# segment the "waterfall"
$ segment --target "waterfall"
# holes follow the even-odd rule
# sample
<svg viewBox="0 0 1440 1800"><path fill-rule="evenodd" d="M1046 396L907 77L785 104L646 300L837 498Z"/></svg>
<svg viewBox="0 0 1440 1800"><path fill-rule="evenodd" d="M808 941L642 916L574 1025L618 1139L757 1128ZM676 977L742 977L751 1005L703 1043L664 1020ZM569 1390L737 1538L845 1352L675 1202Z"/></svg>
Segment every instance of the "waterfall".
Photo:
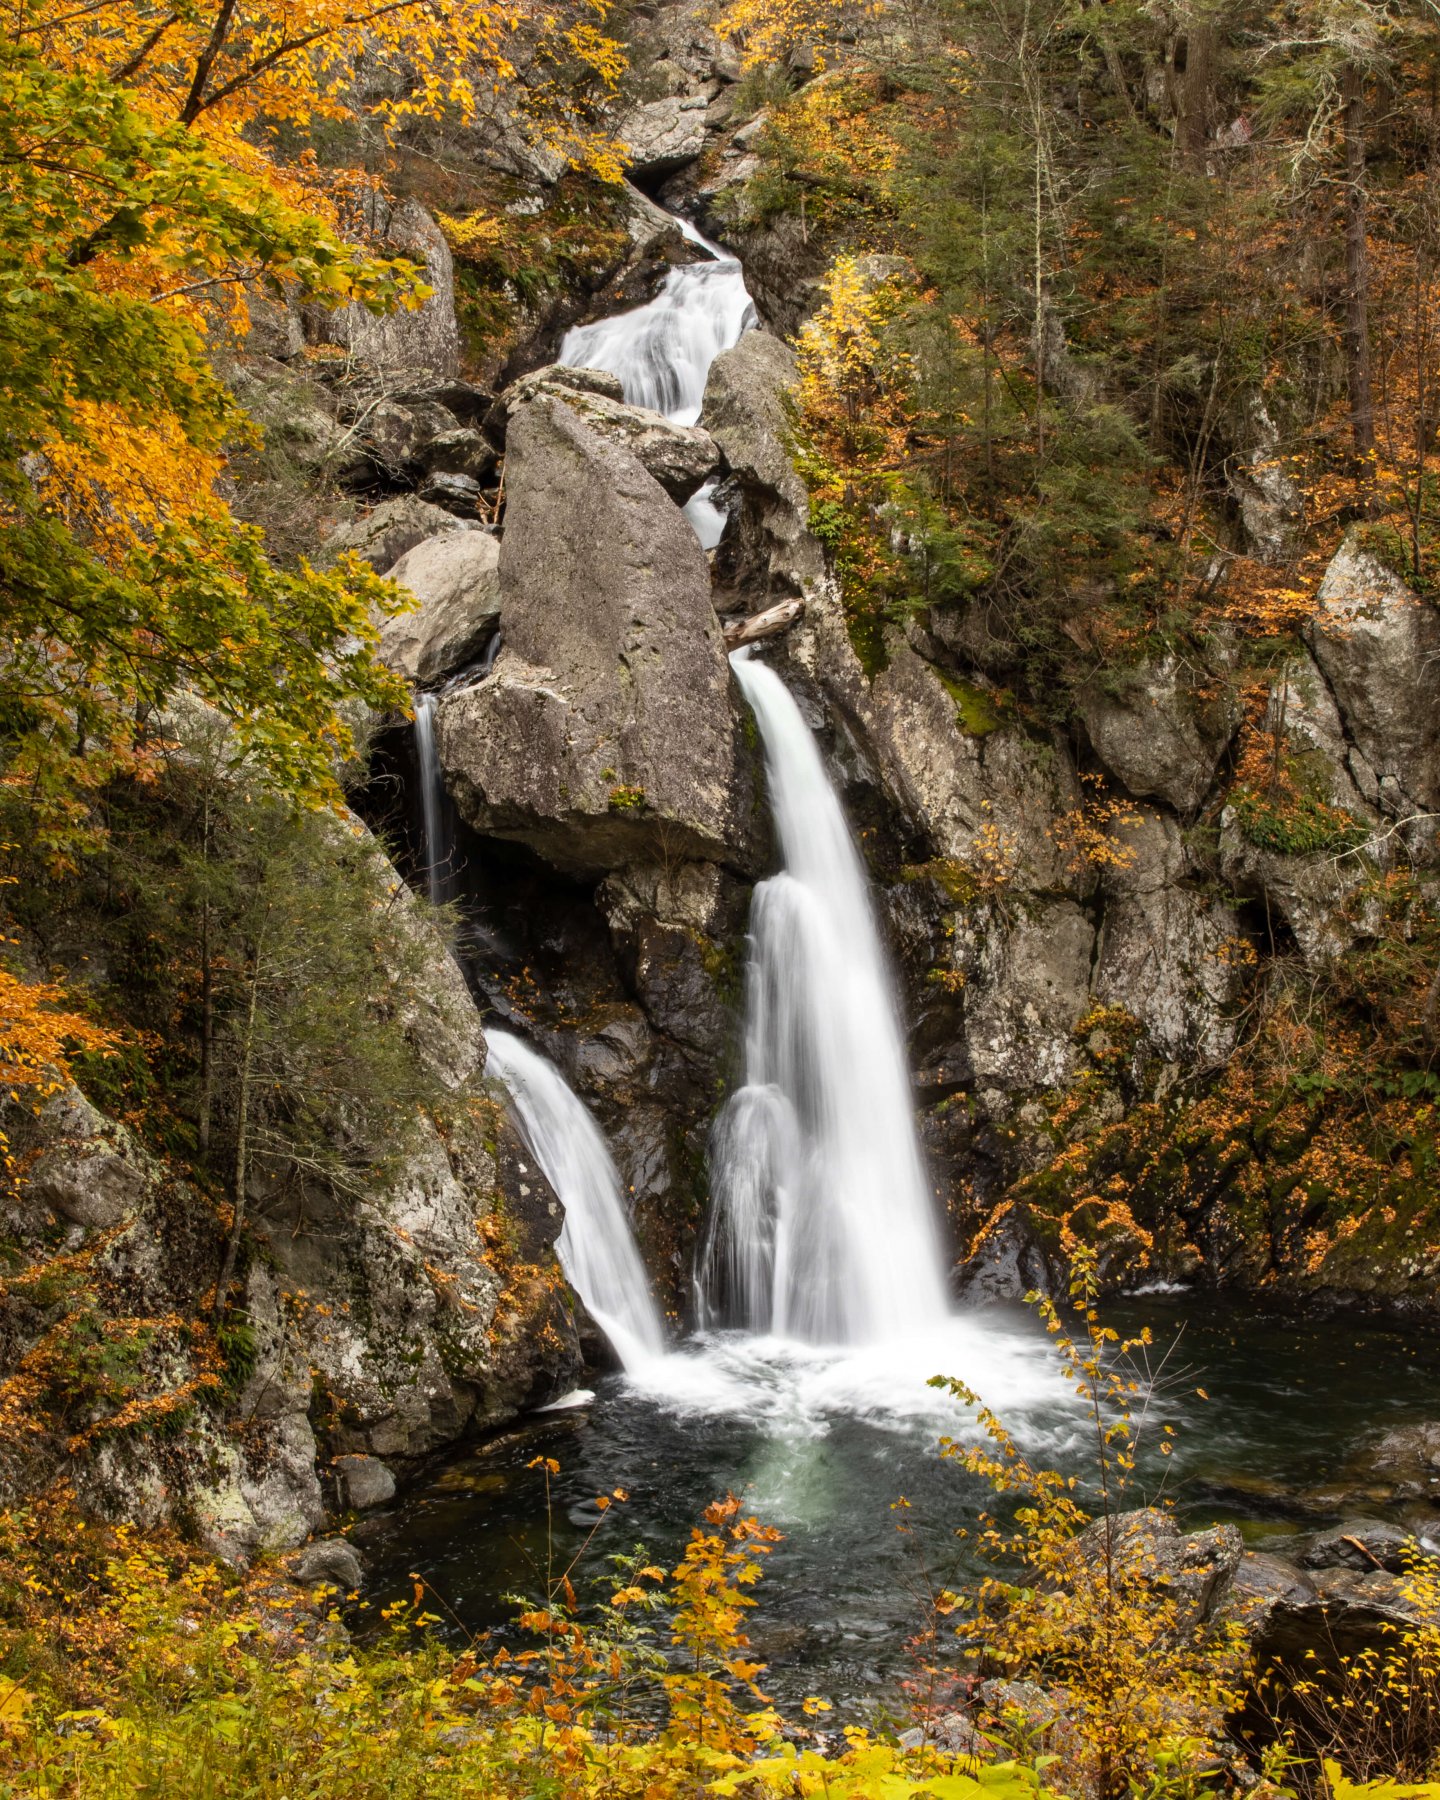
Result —
<svg viewBox="0 0 1440 1800"><path fill-rule="evenodd" d="M730 659L760 729L784 868L754 890L746 986L745 1083L725 1107L712 1136L712 1214L696 1277L703 1324L727 1323L819 1344L883 1344L942 1323L948 1311L935 1219L914 1125L910 1089L890 980L868 896L864 869L812 735L778 674L742 650Z"/></svg>
<svg viewBox="0 0 1440 1800"><path fill-rule="evenodd" d="M614 1162L593 1117L551 1064L509 1033L487 1030L488 1067L508 1091L522 1136L564 1207L566 1219L555 1248L567 1279L611 1343L628 1371L665 1354L664 1329L633 1237Z"/></svg>
<svg viewBox="0 0 1440 1800"><path fill-rule="evenodd" d="M415 699L414 737L419 773L423 820L425 868L429 900L438 906L447 898L448 880L454 847L449 795L445 789L435 742L434 723L436 696L432 693L420 693Z"/></svg>
<svg viewBox="0 0 1440 1800"><path fill-rule="evenodd" d="M756 319L739 261L700 235L686 220L676 219L685 236L709 252L712 260L671 269L658 296L645 306L568 331L558 357L566 366L595 368L611 372L621 381L626 402L662 413L674 423L691 426L699 419L709 368L717 355L733 346ZM712 501L714 483L707 483L683 508L704 549L714 547L723 532L726 516Z"/></svg>

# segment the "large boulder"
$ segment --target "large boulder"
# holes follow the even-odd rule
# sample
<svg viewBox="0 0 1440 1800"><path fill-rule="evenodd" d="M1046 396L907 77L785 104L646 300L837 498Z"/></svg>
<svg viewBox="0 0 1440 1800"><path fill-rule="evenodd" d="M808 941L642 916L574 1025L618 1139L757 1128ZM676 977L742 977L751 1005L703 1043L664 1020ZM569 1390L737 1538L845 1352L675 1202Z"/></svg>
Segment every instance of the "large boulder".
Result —
<svg viewBox="0 0 1440 1800"><path fill-rule="evenodd" d="M1208 709L1199 706L1173 658L1168 657L1133 673L1113 691L1093 682L1077 695L1077 709L1096 754L1135 797L1160 797L1181 814L1191 814L1200 806L1213 782L1218 765L1239 722L1238 713L1225 707Z"/></svg>
<svg viewBox="0 0 1440 1800"><path fill-rule="evenodd" d="M652 177L672 172L697 159L705 148L707 100L704 95L671 94L632 109L620 122L619 132L636 175Z"/></svg>
<svg viewBox="0 0 1440 1800"><path fill-rule="evenodd" d="M365 234L378 254L413 261L432 292L417 308L377 316L358 302L332 312L314 305L305 309L305 325L312 341L338 346L372 369L391 375L452 376L459 372L460 352L452 257L443 235L426 210L411 198L395 201L377 193L366 202Z"/></svg>
<svg viewBox="0 0 1440 1800"><path fill-rule="evenodd" d="M696 538L670 498L630 451L598 434L566 402L544 393L518 411L508 430L506 529L499 563L505 646L489 679L446 698L436 714L440 758L461 814L477 829L527 843L559 868L598 873L657 853L732 861L743 854L750 809L740 798L741 742L721 633L711 602L709 569Z"/></svg>
<svg viewBox="0 0 1440 1800"><path fill-rule="evenodd" d="M711 364L700 421L716 443L737 486L741 503L741 541L735 552L737 578L746 586L753 610L759 610L774 594L805 593L824 576L824 559L819 545L809 529L809 495L789 456L786 395L796 378L795 356L783 342L765 332L750 331Z"/></svg>
<svg viewBox="0 0 1440 1800"><path fill-rule="evenodd" d="M1393 816L1440 809L1440 708L1435 704L1437 671L1440 667L1440 615L1351 533L1329 565L1317 595L1317 607L1306 634L1316 661L1331 687L1349 735L1374 772L1378 785L1378 803Z"/></svg>
<svg viewBox="0 0 1440 1800"><path fill-rule="evenodd" d="M426 502L411 493L382 501L359 516L336 527L323 542L315 560L321 566L331 566L341 554L351 553L380 573L389 569L412 548L437 534L470 530L474 528L443 508Z"/></svg>
<svg viewBox="0 0 1440 1800"><path fill-rule="evenodd" d="M410 591L419 602L415 610L388 619L382 629L379 650L382 661L412 684L429 685L475 660L493 636L500 618L499 543L489 532L448 532L430 537L406 552L387 572L387 577Z"/></svg>
<svg viewBox="0 0 1440 1800"><path fill-rule="evenodd" d="M542 392L563 400L599 435L628 449L676 502L684 502L718 471L720 451L709 433L698 427L677 425L652 409L626 404L619 395L620 383L602 371L574 370L555 365L522 378L500 398L507 416Z"/></svg>

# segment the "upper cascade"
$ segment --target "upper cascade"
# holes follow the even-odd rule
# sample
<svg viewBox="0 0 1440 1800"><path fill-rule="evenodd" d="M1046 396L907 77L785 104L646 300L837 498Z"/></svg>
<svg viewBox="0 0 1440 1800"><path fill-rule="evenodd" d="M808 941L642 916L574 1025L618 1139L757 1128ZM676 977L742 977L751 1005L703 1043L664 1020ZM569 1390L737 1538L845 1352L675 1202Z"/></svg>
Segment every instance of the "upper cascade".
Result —
<svg viewBox="0 0 1440 1800"><path fill-rule="evenodd" d="M677 217L677 223L687 239L707 250L713 259L671 269L659 294L645 306L569 330L562 344L559 359L565 366L604 369L621 380L626 403L648 407L680 425L694 425L699 419L708 371L715 357L735 343L756 318L739 261Z"/></svg>
<svg viewBox="0 0 1440 1800"><path fill-rule="evenodd" d="M630 1371L665 1354L665 1331L633 1237L616 1169L602 1134L590 1114L550 1062L508 1033L487 1029L488 1069L508 1089L521 1133L565 1209L565 1222L555 1248L568 1281L611 1343L625 1368Z"/></svg>
<svg viewBox="0 0 1440 1800"><path fill-rule="evenodd" d="M686 238L710 252L711 260L672 269L656 299L637 309L569 330L561 346L560 361L568 366L596 368L611 372L621 381L626 403L656 410L677 425L693 426L700 417L709 370L716 357L734 345L757 320L739 261L701 235L689 222L677 216L676 221ZM708 483L685 505L685 513L705 549L714 548L724 530L725 516L711 499L714 483Z"/></svg>
<svg viewBox="0 0 1440 1800"><path fill-rule="evenodd" d="M943 1321L948 1311L939 1240L919 1146L892 987L869 902L863 866L814 740L792 696L774 671L741 650L730 659L761 733L784 869L754 890L746 987L745 1082L718 1119L712 1143L712 1215L697 1274L702 1323L735 1325L820 1344L867 1344L909 1338Z"/></svg>

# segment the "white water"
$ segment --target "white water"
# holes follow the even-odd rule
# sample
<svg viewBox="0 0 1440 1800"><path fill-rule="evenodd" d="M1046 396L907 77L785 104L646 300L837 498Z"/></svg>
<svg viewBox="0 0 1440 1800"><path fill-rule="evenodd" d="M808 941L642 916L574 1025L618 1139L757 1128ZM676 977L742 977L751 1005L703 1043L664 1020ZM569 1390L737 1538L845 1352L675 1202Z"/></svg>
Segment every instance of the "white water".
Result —
<svg viewBox="0 0 1440 1800"><path fill-rule="evenodd" d="M665 1332L632 1234L615 1165L601 1133L585 1106L547 1060L506 1032L487 1030L488 1068L507 1088L522 1136L565 1209L565 1222L555 1248L567 1279L611 1343L627 1372L665 1354Z"/></svg>
<svg viewBox="0 0 1440 1800"><path fill-rule="evenodd" d="M711 253L713 260L671 269L657 298L638 309L569 330L558 355L565 366L597 368L612 373L621 381L626 402L660 412L676 424L693 425L699 420L709 368L717 355L733 346L756 318L739 261L703 237L687 221L676 219L685 236ZM725 515L712 501L713 484L707 484L687 504L684 510L703 547L712 548L723 534Z"/></svg>
<svg viewBox="0 0 1440 1800"><path fill-rule="evenodd" d="M453 851L453 835L450 828L449 798L445 790L435 742L434 727L436 696L432 693L422 693L416 696L414 730L423 816L425 868L429 900L437 906L447 898L448 877Z"/></svg>
<svg viewBox="0 0 1440 1800"><path fill-rule="evenodd" d="M746 988L745 1082L718 1120L712 1141L712 1214L697 1281L703 1321L820 1345L898 1344L932 1335L949 1313L933 1205L916 1136L902 1040L861 861L813 738L792 697L775 671L738 651L731 663L759 724L784 867L754 891Z"/></svg>

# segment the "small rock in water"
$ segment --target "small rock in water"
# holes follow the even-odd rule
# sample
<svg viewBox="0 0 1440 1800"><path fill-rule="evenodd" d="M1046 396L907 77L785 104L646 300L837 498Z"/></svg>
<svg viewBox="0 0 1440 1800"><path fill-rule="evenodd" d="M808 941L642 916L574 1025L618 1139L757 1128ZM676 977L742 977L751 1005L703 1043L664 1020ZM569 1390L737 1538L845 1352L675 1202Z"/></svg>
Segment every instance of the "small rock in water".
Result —
<svg viewBox="0 0 1440 1800"><path fill-rule="evenodd" d="M343 1503L352 1510L364 1510L384 1504L393 1498L396 1492L395 1479L388 1467L378 1458L361 1453L337 1457L335 1467Z"/></svg>
<svg viewBox="0 0 1440 1800"><path fill-rule="evenodd" d="M1411 1533L1396 1525L1371 1519L1355 1519L1346 1521L1312 1539L1299 1558L1301 1565L1308 1569L1350 1568L1363 1571L1381 1569L1393 1574L1404 1572L1407 1554L1413 1555L1418 1547Z"/></svg>

